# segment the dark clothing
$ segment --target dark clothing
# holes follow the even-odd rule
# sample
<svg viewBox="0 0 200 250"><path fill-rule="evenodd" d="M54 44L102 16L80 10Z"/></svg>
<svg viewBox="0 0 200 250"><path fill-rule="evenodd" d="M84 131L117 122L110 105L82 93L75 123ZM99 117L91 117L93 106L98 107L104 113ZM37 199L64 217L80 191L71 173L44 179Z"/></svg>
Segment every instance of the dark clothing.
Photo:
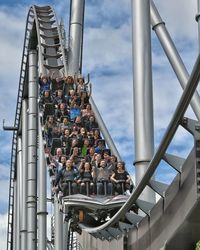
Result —
<svg viewBox="0 0 200 250"><path fill-rule="evenodd" d="M122 180L126 181L128 179L128 175L130 175L126 172L128 171L121 172L123 173L120 172L120 173L117 171L113 172L115 173L115 179L118 180Z"/></svg>
<svg viewBox="0 0 200 250"><path fill-rule="evenodd" d="M63 80L57 81L54 79L52 81L52 91L54 92L58 90L63 90L64 86L64 81Z"/></svg>
<svg viewBox="0 0 200 250"><path fill-rule="evenodd" d="M118 193L119 194L124 194L125 191L129 189L130 189L130 184L128 183L126 183L126 181L128 178L128 173L125 171L121 173L120 171L120 173L117 171L113 172L115 173L115 177L114 178L118 181L120 182L116 183L116 182L113 183L114 187L114 191Z"/></svg>

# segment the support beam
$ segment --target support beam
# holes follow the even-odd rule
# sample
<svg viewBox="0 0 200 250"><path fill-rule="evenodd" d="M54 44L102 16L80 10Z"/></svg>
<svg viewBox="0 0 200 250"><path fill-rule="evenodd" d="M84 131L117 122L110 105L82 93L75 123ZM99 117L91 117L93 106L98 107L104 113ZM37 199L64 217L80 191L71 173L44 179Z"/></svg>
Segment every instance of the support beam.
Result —
<svg viewBox="0 0 200 250"><path fill-rule="evenodd" d="M22 185L22 208L21 227L21 250L27 250L27 150L28 152L27 147L28 140L27 142L28 126L28 118L27 114L28 104L28 100L26 99L25 98L22 102L22 181L21 179Z"/></svg>
<svg viewBox="0 0 200 250"><path fill-rule="evenodd" d="M177 50L165 26L165 24L161 18L155 5L153 1L151 0L151 21L152 27L158 37L160 42L171 65L183 89L185 88L187 83L189 79L189 74ZM191 100L191 105L194 112L198 120L200 120L200 98L197 91L196 90L193 97Z"/></svg>
<svg viewBox="0 0 200 250"><path fill-rule="evenodd" d="M16 190L16 198L17 196L16 205L16 242L16 250L21 250L20 238L21 220L22 213L21 209L22 199L21 193L22 195L22 181L21 183L22 177L22 140L20 136L18 136L17 141L17 174L16 181L17 185Z"/></svg>
<svg viewBox="0 0 200 250"><path fill-rule="evenodd" d="M197 11L196 20L198 24L198 31L199 45L199 52L200 50L200 0L197 0Z"/></svg>
<svg viewBox="0 0 200 250"><path fill-rule="evenodd" d="M37 184L36 186L37 180L36 181L37 175L37 111L38 113L37 106L37 100L38 84L37 61L37 54L36 50L31 50L29 53L29 76L28 103L29 107L28 116L28 170L28 183L27 206L27 216L28 214L27 223L27 249L32 250L36 250L37 246Z"/></svg>
<svg viewBox="0 0 200 250"><path fill-rule="evenodd" d="M59 201L57 196L55 194L54 199L54 208L55 224L55 250L63 250L63 215L60 210L59 205L60 207Z"/></svg>
<svg viewBox="0 0 200 250"><path fill-rule="evenodd" d="M150 1L148 0L140 1L142 0L132 0L132 36L133 46L132 50L133 54L133 65L134 105L134 125L135 147L135 163L134 161L135 168L136 184L138 184L142 178L145 173L149 163L154 153L154 139L153 116L153 105L152 82L152 70L151 47L150 22ZM155 195L153 191L149 188L147 188L140 198L150 202L155 202Z"/></svg>
<svg viewBox="0 0 200 250"><path fill-rule="evenodd" d="M43 140L42 133L42 129L39 114L38 116L38 129L39 139L38 156L39 160L38 173L38 250L42 250L46 249L47 245L47 204L46 206L47 198L47 167L45 161L45 157Z"/></svg>
<svg viewBox="0 0 200 250"><path fill-rule="evenodd" d="M69 52L68 59L69 57L68 66L68 74L73 76L73 75L81 73L82 57L83 36L84 15L85 1L86 0L71 0L70 16L69 25Z"/></svg>

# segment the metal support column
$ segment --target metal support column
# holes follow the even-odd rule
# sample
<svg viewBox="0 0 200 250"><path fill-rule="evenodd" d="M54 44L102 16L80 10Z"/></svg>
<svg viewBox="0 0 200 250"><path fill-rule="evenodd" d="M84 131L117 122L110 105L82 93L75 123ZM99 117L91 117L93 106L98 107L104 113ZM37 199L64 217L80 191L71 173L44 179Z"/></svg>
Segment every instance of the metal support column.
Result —
<svg viewBox="0 0 200 250"><path fill-rule="evenodd" d="M60 210L59 205L60 207L59 201L57 196L55 194L54 199L54 207L55 223L55 250L63 250L63 215Z"/></svg>
<svg viewBox="0 0 200 250"><path fill-rule="evenodd" d="M12 241L13 250L17 250L17 183L16 178L13 183L13 189L14 187L13 196L14 196L13 201L13 243Z"/></svg>
<svg viewBox="0 0 200 250"><path fill-rule="evenodd" d="M22 208L21 227L21 232L20 230L21 236L21 250L27 250L27 139L28 119L27 114L28 104L28 100L26 99L25 98L22 102L22 181L21 179L22 185L22 205L21 203Z"/></svg>
<svg viewBox="0 0 200 250"><path fill-rule="evenodd" d="M154 145L153 110L152 77L151 45L150 22L150 0L132 0L132 25L133 33L132 31L133 49L133 73L134 95L134 115L135 149L135 166L136 184L138 184L142 178L146 171L148 165L153 156L154 152ZM147 201L154 202L155 200L155 195L153 191L148 188L143 193L141 198Z"/></svg>
<svg viewBox="0 0 200 250"><path fill-rule="evenodd" d="M197 11L196 20L198 24L198 32L199 46L199 52L200 50L200 0L197 0Z"/></svg>
<svg viewBox="0 0 200 250"><path fill-rule="evenodd" d="M68 245L68 222L64 221L65 216L63 213L63 250L66 250Z"/></svg>
<svg viewBox="0 0 200 250"><path fill-rule="evenodd" d="M36 50L31 50L29 53L29 77L28 102L29 106L28 117L28 171L28 177L27 182L28 180L27 209L27 249L32 250L36 250L37 242L37 184L36 186L37 180L36 181L37 175L37 111L38 113L37 106L37 96L38 84L37 61L37 54Z"/></svg>
<svg viewBox="0 0 200 250"><path fill-rule="evenodd" d="M187 83L189 79L189 74L177 50L165 26L165 24L161 18L155 5L153 1L151 0L151 21L152 27L155 32L156 33L163 48L174 71L183 89L185 88ZM195 91L194 95L191 101L191 105L194 112L198 120L200 120L200 98L197 91Z"/></svg>
<svg viewBox="0 0 200 250"><path fill-rule="evenodd" d="M22 181L21 183L22 177L22 141L20 136L18 136L17 141L17 174L16 181L17 185L16 190L16 198L17 196L16 205L16 250L21 250L20 238L21 220L22 211L21 213L21 207L22 195L21 197L22 189Z"/></svg>
<svg viewBox="0 0 200 250"><path fill-rule="evenodd" d="M69 57L68 66L68 74L71 75L79 74L81 72L82 56L83 35L84 16L85 0L71 0L70 16L69 25L69 52L68 59Z"/></svg>
<svg viewBox="0 0 200 250"><path fill-rule="evenodd" d="M42 129L39 114L38 116L38 132L39 136L38 155L39 162L38 169L38 250L42 250L46 249L47 245L47 219L46 217L48 213L47 212L47 204L46 206L47 198L47 171L45 160L44 146L42 134Z"/></svg>

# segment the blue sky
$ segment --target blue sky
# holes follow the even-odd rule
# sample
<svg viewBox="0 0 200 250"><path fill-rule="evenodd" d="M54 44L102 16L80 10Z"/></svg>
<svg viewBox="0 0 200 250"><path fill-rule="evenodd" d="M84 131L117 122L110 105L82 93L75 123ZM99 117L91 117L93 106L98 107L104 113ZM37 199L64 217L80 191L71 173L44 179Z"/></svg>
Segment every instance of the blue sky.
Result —
<svg viewBox="0 0 200 250"><path fill-rule="evenodd" d="M117 147L129 170L133 175L134 146L133 109L131 31L131 9L130 0L86 0L83 64L83 74L90 73L93 86L93 96L107 126ZM40 5L49 4L53 6L59 19L63 16L66 26L68 22L69 6L69 0L59 1L8 1L0 0L0 75L1 79L0 90L0 116L2 125L2 119L6 119L6 125L13 125L16 103L23 42L26 16L29 8L32 4L38 4ZM157 147L170 120L182 92L182 90L154 33L152 31L152 46L154 107L155 147ZM170 0L166 1L156 0L155 2L170 34L189 72L192 68L198 53L198 41L197 24L195 21L195 16L197 12L196 1L182 0ZM0 241L5 244L5 234L7 226L7 210L9 167L10 161L11 141L12 135L8 132L3 132L1 125L0 134L0 185L1 189L0 202ZM180 127L170 147L170 152L182 156L187 156L191 149L192 145L192 137L182 129ZM162 164L157 172L157 177L163 181L169 183L174 175L174 171L169 168L166 164ZM194 117L190 108L187 112L188 117ZM65 30L68 32L68 25Z"/></svg>

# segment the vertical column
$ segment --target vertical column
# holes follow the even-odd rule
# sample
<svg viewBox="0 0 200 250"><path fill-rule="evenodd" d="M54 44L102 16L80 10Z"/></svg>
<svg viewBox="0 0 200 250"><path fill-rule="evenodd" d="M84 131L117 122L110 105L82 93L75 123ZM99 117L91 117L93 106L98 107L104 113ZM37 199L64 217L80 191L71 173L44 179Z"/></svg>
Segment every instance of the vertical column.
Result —
<svg viewBox="0 0 200 250"><path fill-rule="evenodd" d="M153 108L152 85L152 72L151 49L150 21L150 4L149 0L132 0L132 32L133 50L132 48L133 56L133 77L134 99L134 121L135 143L135 161L136 183L137 184L140 182L154 153L154 144L153 121ZM153 202L155 200L154 196L154 192L148 188L143 192L142 199Z"/></svg>
<svg viewBox="0 0 200 250"><path fill-rule="evenodd" d="M13 201L13 240L12 244L13 246L13 250L17 250L17 236L18 238L17 233L17 183L16 178L13 183L13 189L14 187L13 196L14 196Z"/></svg>
<svg viewBox="0 0 200 250"><path fill-rule="evenodd" d="M27 249L32 250L36 250L37 238L37 189L36 185L37 181L36 179L37 175L37 111L37 95L38 85L37 62L37 53L34 49L29 52L29 69L28 102L29 107L28 118L28 173L28 177L27 182L28 180L27 209Z"/></svg>
<svg viewBox="0 0 200 250"><path fill-rule="evenodd" d="M65 216L65 214L63 214L63 250L67 249L68 243L68 224L65 220L64 222Z"/></svg>
<svg viewBox="0 0 200 250"><path fill-rule="evenodd" d="M55 194L54 199L54 207L55 223L55 250L63 250L63 215L60 211L59 206L59 201L57 196Z"/></svg>
<svg viewBox="0 0 200 250"><path fill-rule="evenodd" d="M22 175L22 141L20 136L18 136L17 141L17 167L16 188L16 199L17 197L16 204L16 250L21 250L20 243L20 237L21 219L21 214L22 216L21 209L21 203L22 195L21 197L22 187L21 183Z"/></svg>
<svg viewBox="0 0 200 250"><path fill-rule="evenodd" d="M198 30L199 44L199 51L200 49L200 0L197 0L197 11L196 20L198 23Z"/></svg>
<svg viewBox="0 0 200 250"><path fill-rule="evenodd" d="M43 143L42 130L41 123L38 114L38 126L39 138L38 157L39 161L38 172L38 250L42 250L46 249L47 232L47 228L46 217L48 213L47 212L47 207L46 203L47 199L47 194L46 187L47 183L46 179L47 175L46 172L47 168L45 162L44 144Z"/></svg>
<svg viewBox="0 0 200 250"><path fill-rule="evenodd" d="M71 75L78 74L80 71L81 73L82 55L83 33L84 18L84 14L85 0L71 0L70 17L69 24L70 22L69 33L69 53L68 58L69 56L68 69L68 74Z"/></svg>
<svg viewBox="0 0 200 250"><path fill-rule="evenodd" d="M28 104L28 100L26 99L25 98L22 102L22 181L21 179L22 185L22 202L21 207L22 205L21 211L22 209L21 226L21 250L27 250L27 143L28 123L28 118L27 114Z"/></svg>

